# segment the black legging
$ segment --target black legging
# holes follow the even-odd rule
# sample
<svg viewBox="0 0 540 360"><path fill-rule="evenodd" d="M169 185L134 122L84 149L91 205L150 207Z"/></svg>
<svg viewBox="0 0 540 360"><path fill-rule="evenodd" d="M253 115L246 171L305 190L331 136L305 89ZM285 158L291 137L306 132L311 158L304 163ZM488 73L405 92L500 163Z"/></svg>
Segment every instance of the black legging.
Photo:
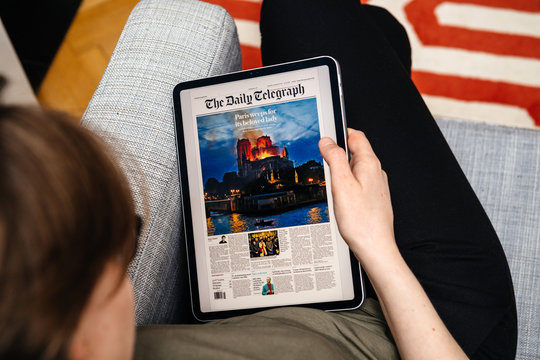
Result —
<svg viewBox="0 0 540 360"><path fill-rule="evenodd" d="M330 55L340 62L344 90L346 115L348 126L365 132L388 175L395 218L396 241L404 258L421 283L445 324L466 353L473 358L493 358L510 359L515 357L517 334L515 302L509 268L499 240L488 218L435 122L410 78L411 59L409 42L404 29L389 13L380 8L360 4L358 0L270 0L264 2L261 15L262 53L264 66L322 55ZM373 290L369 288L368 293L374 297Z"/></svg>

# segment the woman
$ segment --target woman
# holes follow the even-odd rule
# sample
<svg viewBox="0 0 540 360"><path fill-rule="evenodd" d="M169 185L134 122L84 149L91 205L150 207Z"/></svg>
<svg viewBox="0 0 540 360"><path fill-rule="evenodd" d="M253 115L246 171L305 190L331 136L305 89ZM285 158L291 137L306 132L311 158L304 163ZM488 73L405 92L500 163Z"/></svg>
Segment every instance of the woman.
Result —
<svg viewBox="0 0 540 360"><path fill-rule="evenodd" d="M2 296L0 311L0 358L32 359L129 359L132 355L134 335L133 291L125 271L134 252L137 222L127 182L100 141L88 131L74 124L58 113L2 107L0 111L0 148L2 173L0 215L0 292ZM320 142L321 152L331 167L339 228L353 251L362 262L376 289L402 356L422 354L422 345L428 343L432 352L466 358L439 318L416 280L403 261L393 240L392 215L386 176L362 133L351 130L349 134L352 163L350 168L343 150L327 137ZM213 329L219 328L220 336L231 337L231 329L226 321L210 326L184 326L166 331L170 337L194 343L198 333L208 342ZM194 355L198 351L183 345L180 350L163 340L161 332L150 329L150 339L157 335L162 340L151 343L168 354L184 351ZM266 322L258 324L267 331L274 326L285 332L290 330L270 322L275 313L284 316L282 310L265 311ZM305 308L305 321L316 316L322 318L334 315ZM250 317L231 319L233 334L239 322L246 324ZM302 319L304 330L292 328L292 335L306 331L306 322ZM244 327L240 329L241 334L249 337L253 333ZM363 222L359 227L357 218L347 213L356 213ZM280 348L290 354L292 345ZM347 200L351 195L358 200L352 204ZM149 350L148 346L142 348L139 354ZM292 338L285 333L285 342ZM396 273L391 277L385 276L389 272ZM434 353L424 352L428 358ZM217 344L214 349L222 353ZM419 309L415 314L409 309ZM299 317L300 309L293 316ZM150 352L157 358L153 348ZM143 343L149 339L143 336Z"/></svg>
<svg viewBox="0 0 540 360"><path fill-rule="evenodd" d="M267 256L267 252L265 243L264 243L263 239L259 239L258 250L259 256L262 257Z"/></svg>
<svg viewBox="0 0 540 360"><path fill-rule="evenodd" d="M57 113L0 106L0 359L129 359L132 354L134 335L133 291L125 270L135 250L137 225L132 198L125 177L104 149L102 143L90 132L74 124L74 120Z"/></svg>
<svg viewBox="0 0 540 360"><path fill-rule="evenodd" d="M503 252L491 225L409 77L410 59L403 30L386 12L351 1L274 1L264 3L261 24L264 65L327 53L340 60L349 126L363 130L372 142L373 150L363 133L351 129L349 133L350 164L342 150L327 138L319 143L323 157L330 167L339 230L367 272L373 288L369 294L381 303L369 298L357 312L327 313L310 309L283 308L202 326L186 326L139 329L137 336L137 358L157 358L170 356L236 358L298 357L323 358L474 358L512 358L515 353L516 327L512 286ZM2 167L0 219L0 358L71 358L128 359L131 355L133 336L131 289L124 273L134 246L136 221L126 182L97 141L87 132L49 113L4 109L0 110L0 163ZM265 332L264 343L252 342L252 334Z"/></svg>

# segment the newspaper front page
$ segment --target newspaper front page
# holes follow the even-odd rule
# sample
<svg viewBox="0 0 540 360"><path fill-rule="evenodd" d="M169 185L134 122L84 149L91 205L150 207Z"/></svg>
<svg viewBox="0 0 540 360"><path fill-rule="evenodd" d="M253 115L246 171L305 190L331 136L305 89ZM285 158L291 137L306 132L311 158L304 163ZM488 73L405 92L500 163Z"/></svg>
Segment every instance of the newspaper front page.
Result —
<svg viewBox="0 0 540 360"><path fill-rule="evenodd" d="M191 199L200 199L194 215L204 234L204 239L196 239L198 273L209 281L201 283L201 292L208 294L209 303L200 305L212 311L299 303L343 300L344 295L339 262L337 229L329 202L329 172L318 149L318 140L328 132L321 119L331 113L332 108L321 103L320 83L321 71L313 69L295 71L293 78L289 73L264 77L238 87L233 84L196 89L190 93L194 123L193 161L197 168L199 190L192 193Z"/></svg>

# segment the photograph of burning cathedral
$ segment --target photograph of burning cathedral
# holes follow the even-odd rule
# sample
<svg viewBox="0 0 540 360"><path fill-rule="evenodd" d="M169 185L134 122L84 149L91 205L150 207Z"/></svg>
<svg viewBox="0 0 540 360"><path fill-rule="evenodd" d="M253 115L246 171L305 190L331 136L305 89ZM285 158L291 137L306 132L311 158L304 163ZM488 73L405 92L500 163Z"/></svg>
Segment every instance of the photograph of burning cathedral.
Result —
<svg viewBox="0 0 540 360"><path fill-rule="evenodd" d="M310 224L328 221L327 199L323 163L318 147L320 136L315 98L289 102L198 117L199 142L208 230L208 235L216 235L280 227Z"/></svg>
<svg viewBox="0 0 540 360"><path fill-rule="evenodd" d="M266 176L267 180L274 181L279 177L280 171L294 168L294 164L288 157L288 153L285 146L281 151L278 146L272 144L272 139L268 135L264 135L257 138L253 147L251 144L251 140L246 138L239 139L237 143L237 152L238 176L247 180L251 180Z"/></svg>

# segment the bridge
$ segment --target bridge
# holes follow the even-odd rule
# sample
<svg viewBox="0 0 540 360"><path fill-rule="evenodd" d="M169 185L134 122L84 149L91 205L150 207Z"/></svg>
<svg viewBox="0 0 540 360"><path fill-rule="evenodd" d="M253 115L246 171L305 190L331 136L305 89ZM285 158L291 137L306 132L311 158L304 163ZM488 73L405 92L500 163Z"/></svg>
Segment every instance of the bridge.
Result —
<svg viewBox="0 0 540 360"><path fill-rule="evenodd" d="M213 200L205 201L206 215L209 216L211 211L226 213L230 213L231 211L231 200L229 199L223 199L221 200Z"/></svg>

